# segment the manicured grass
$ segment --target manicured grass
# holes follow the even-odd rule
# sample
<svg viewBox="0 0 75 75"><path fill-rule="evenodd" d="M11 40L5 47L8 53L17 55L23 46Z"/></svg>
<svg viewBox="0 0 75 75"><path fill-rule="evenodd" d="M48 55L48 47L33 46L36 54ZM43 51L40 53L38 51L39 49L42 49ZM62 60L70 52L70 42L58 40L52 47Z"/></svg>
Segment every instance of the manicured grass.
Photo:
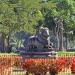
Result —
<svg viewBox="0 0 75 75"><path fill-rule="evenodd" d="M20 54L14 53L0 53L0 56L5 55L18 55Z"/></svg>
<svg viewBox="0 0 75 75"><path fill-rule="evenodd" d="M70 56L75 56L75 52L70 52L64 51L60 51L56 54L59 56L65 56L63 57Z"/></svg>

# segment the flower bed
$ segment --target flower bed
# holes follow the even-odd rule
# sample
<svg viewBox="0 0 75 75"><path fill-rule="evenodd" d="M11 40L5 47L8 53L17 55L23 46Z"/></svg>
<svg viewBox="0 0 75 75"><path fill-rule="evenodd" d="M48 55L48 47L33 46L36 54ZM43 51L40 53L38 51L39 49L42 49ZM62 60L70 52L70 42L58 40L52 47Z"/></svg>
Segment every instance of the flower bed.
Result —
<svg viewBox="0 0 75 75"><path fill-rule="evenodd" d="M11 73L13 70L13 68L14 66L18 68L22 68L25 72L26 70L26 75L30 75L28 74L31 73L35 75L46 75L47 71L48 72L52 75L55 75L62 71L65 71L65 68L68 69L70 68L71 69L71 73L74 74L75 74L75 57L57 57L56 59L44 58L38 58L34 59L32 58L28 58L28 59L21 56L17 56L9 55L11 56L6 55L8 56L1 56L0 59L0 75L11 75Z"/></svg>
<svg viewBox="0 0 75 75"><path fill-rule="evenodd" d="M11 74L13 70L13 66L15 66L15 63L18 67L19 65L20 62L18 61L21 60L21 57L15 56L16 57L12 56L5 55L7 56L4 55L2 56L0 56L0 75L11 75ZM18 63L18 64L17 65L17 63Z"/></svg>

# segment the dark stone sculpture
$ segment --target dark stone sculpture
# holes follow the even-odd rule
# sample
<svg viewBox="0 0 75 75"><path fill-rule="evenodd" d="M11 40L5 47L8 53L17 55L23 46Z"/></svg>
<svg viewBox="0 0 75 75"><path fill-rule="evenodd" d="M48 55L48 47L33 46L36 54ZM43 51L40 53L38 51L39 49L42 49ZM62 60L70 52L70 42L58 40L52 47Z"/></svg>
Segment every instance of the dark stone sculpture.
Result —
<svg viewBox="0 0 75 75"><path fill-rule="evenodd" d="M36 53L36 51L40 52L45 50L45 51L49 49L51 50L52 48L51 44L50 39L49 29L46 27L40 27L39 32L37 35L30 36L27 41L26 40L25 47L26 51L30 51L34 50Z"/></svg>

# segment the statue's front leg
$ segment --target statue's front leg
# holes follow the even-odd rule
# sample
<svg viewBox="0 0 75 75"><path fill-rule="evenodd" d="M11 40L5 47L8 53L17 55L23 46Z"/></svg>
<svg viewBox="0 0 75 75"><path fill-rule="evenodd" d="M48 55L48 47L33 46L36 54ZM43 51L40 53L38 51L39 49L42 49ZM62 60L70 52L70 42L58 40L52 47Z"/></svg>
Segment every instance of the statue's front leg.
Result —
<svg viewBox="0 0 75 75"><path fill-rule="evenodd" d="M45 48L49 49L51 52L53 49L51 45L50 45L46 45Z"/></svg>

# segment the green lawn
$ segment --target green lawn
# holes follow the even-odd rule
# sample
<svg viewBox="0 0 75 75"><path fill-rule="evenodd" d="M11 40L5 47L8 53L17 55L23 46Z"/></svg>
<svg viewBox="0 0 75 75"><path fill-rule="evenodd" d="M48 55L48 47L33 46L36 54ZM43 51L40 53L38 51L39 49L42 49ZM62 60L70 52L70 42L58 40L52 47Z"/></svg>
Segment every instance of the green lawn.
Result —
<svg viewBox="0 0 75 75"><path fill-rule="evenodd" d="M60 51L56 54L58 54L58 56L75 56L75 52L68 52L64 51Z"/></svg>
<svg viewBox="0 0 75 75"><path fill-rule="evenodd" d="M14 53L0 53L0 55L18 55L20 54Z"/></svg>

